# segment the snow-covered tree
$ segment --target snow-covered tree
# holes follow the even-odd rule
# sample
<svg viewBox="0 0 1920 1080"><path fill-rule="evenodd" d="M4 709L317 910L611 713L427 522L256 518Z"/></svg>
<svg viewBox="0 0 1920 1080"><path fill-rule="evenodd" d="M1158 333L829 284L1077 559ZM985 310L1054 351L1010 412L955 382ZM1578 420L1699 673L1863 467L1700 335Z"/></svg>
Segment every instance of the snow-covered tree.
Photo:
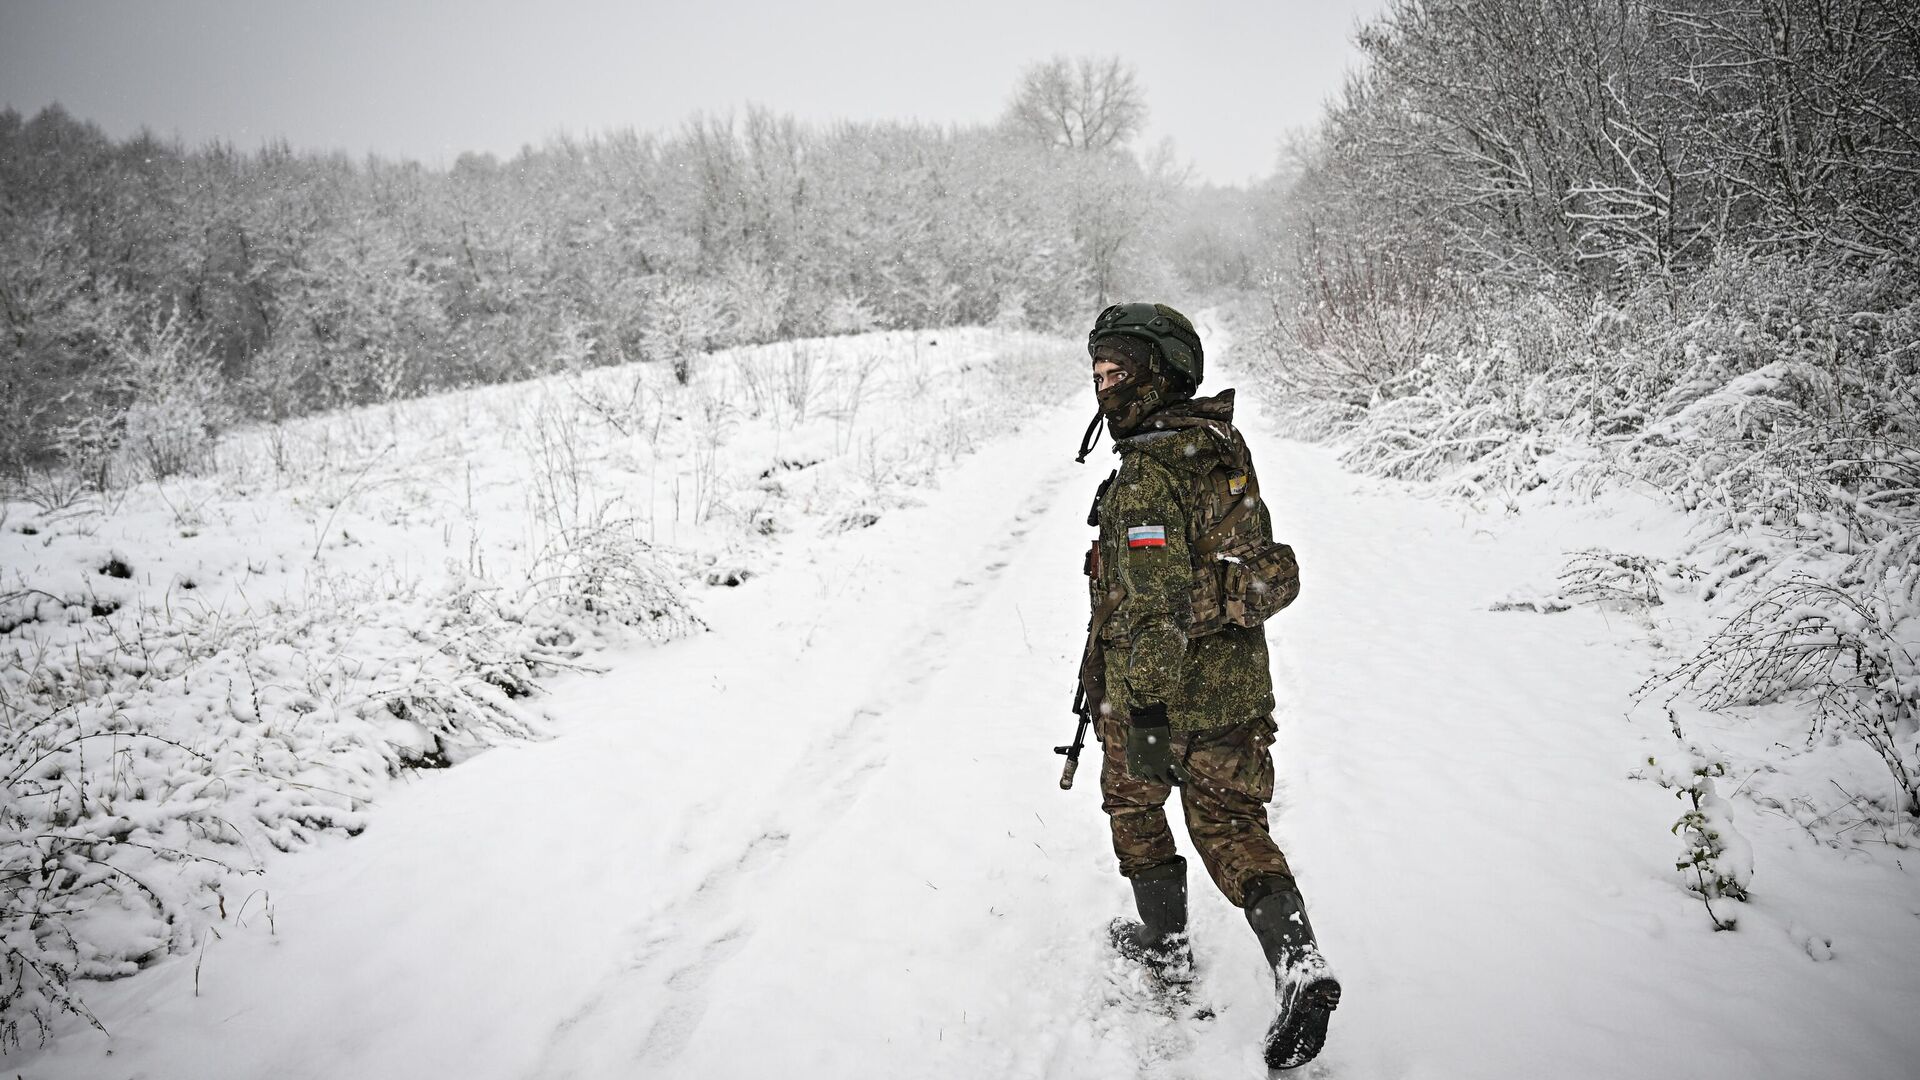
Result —
<svg viewBox="0 0 1920 1080"><path fill-rule="evenodd" d="M1042 144L1072 150L1103 151L1121 149L1139 132L1147 116L1147 103L1131 67L1118 57L1055 57L1025 69L1003 120L1010 129Z"/></svg>

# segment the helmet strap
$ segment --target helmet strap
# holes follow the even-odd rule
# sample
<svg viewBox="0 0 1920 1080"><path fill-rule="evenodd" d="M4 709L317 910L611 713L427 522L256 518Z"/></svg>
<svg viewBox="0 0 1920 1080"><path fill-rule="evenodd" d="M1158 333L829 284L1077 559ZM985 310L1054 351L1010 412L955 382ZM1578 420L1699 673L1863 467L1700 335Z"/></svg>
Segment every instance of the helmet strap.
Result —
<svg viewBox="0 0 1920 1080"><path fill-rule="evenodd" d="M1097 445L1105 416L1104 412L1097 407L1095 415L1083 435L1076 462L1083 464L1093 449Z"/></svg>

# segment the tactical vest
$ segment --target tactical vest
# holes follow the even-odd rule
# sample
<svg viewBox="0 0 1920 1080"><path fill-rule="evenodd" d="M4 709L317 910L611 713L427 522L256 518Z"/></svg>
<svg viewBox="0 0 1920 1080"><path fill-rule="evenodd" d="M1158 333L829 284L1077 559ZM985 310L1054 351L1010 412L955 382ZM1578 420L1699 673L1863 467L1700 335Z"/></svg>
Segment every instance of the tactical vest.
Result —
<svg viewBox="0 0 1920 1080"><path fill-rule="evenodd" d="M1298 563L1290 545L1273 542L1269 517L1253 513L1260 501L1259 482L1243 437L1229 422L1200 418L1168 418L1168 427L1203 427L1210 430L1221 450L1221 460L1212 470L1194 476L1189 506L1193 508L1188 538L1193 568L1189 637L1205 635L1229 626L1256 627L1293 602L1300 590Z"/></svg>
<svg viewBox="0 0 1920 1080"><path fill-rule="evenodd" d="M1290 545L1273 542L1269 517L1254 512L1260 501L1258 480L1242 435L1228 422L1197 417L1166 417L1160 424L1166 428L1207 427L1220 450L1220 462L1206 472L1193 474L1186 504L1190 511L1187 538L1192 566L1189 619L1185 631L1189 638L1211 634L1229 626L1256 627L1297 599L1300 586L1297 560ZM1095 636L1120 596L1095 597ZM1086 571L1097 594L1100 572L1097 543L1088 556ZM1100 486L1088 524L1098 525L1099 502L1113 476Z"/></svg>

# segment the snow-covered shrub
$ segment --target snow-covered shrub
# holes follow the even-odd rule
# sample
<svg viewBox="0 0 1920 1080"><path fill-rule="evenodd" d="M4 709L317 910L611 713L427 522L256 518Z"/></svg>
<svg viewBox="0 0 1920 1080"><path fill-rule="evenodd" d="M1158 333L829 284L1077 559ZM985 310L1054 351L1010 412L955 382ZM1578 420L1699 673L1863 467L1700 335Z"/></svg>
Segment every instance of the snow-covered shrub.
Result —
<svg viewBox="0 0 1920 1080"><path fill-rule="evenodd" d="M568 313L562 316L552 335L551 358L548 369L559 372L576 373L593 365L599 346L590 324L576 314Z"/></svg>
<svg viewBox="0 0 1920 1080"><path fill-rule="evenodd" d="M1448 339L1449 297L1444 296L1429 268L1408 266L1392 259L1322 261L1302 270L1301 296L1274 291L1274 316L1262 342L1272 360L1265 373L1284 418L1304 434L1324 434L1340 430L1364 417L1377 404L1403 396L1422 382L1416 372L1444 350Z"/></svg>
<svg viewBox="0 0 1920 1080"><path fill-rule="evenodd" d="M777 369L779 393L795 422L805 422L808 408L818 388L819 376L817 357L813 348L805 343L789 343L786 349L784 361Z"/></svg>
<svg viewBox="0 0 1920 1080"><path fill-rule="evenodd" d="M90 407L58 428L53 442L68 469L99 491L149 478L159 480L203 471L210 463L216 438L232 417L218 370L176 311L122 334L114 345L110 361L94 371L84 390Z"/></svg>
<svg viewBox="0 0 1920 1080"><path fill-rule="evenodd" d="M303 409L380 402L417 394L434 383L434 369L446 359L443 347L449 322L426 264L411 247L402 230L372 215L352 215L318 237L297 266L289 268L281 299L283 332L275 337L304 378L294 392Z"/></svg>
<svg viewBox="0 0 1920 1080"><path fill-rule="evenodd" d="M1600 549L1590 549L1573 553L1559 574L1562 595L1576 601L1642 609L1662 604L1660 580L1671 571L1646 556ZM1677 572L1684 573L1692 568L1683 567Z"/></svg>
<svg viewBox="0 0 1920 1080"><path fill-rule="evenodd" d="M303 415L316 409L312 392L315 381L316 360L286 338L270 343L250 356L232 391L246 414L275 421Z"/></svg>
<svg viewBox="0 0 1920 1080"><path fill-rule="evenodd" d="M4 285L4 336L0 336L0 468L10 475L55 463L49 451L58 432L79 416L98 411L89 369L105 362L129 330L142 325L154 301L121 284L123 278L89 259L104 238L101 229L118 224L118 215L103 212L98 202L81 214L48 206L42 197L68 198L84 185L60 182L57 177L79 175L68 170L105 141L96 130L42 144L30 150L12 139L20 129L0 130L0 198L7 226L0 230L0 285ZM78 126L55 105L41 115L57 126ZM27 162L41 154L60 159L61 167L32 169Z"/></svg>
<svg viewBox="0 0 1920 1080"><path fill-rule="evenodd" d="M868 332L881 327L883 323L882 317L863 298L856 296L841 296L828 301L821 318L823 332L830 335L859 334Z"/></svg>
<svg viewBox="0 0 1920 1080"><path fill-rule="evenodd" d="M747 413L755 417L770 415L777 421L791 426L804 423L811 405L824 388L817 349L809 343L789 341L764 349L742 353L735 361L734 372L745 395Z"/></svg>
<svg viewBox="0 0 1920 1080"><path fill-rule="evenodd" d="M690 380L693 363L699 355L733 335L732 322L723 297L717 289L706 284L658 277L648 283L646 317L642 333L642 347L647 360L664 360L671 364L676 381L684 385Z"/></svg>
<svg viewBox="0 0 1920 1080"><path fill-rule="evenodd" d="M10 594L0 647L0 955L8 989L0 997L0 1045L18 1045L64 1011L86 1016L71 981L124 975L188 948L235 907L264 849L292 850L327 832L355 833L365 826L362 809L386 779L404 768L445 764L501 739L529 737L543 728L528 704L536 674L576 666L582 648L560 619L496 605L487 589L471 582L436 590L376 579L330 579L302 603L235 612L173 600L161 608L97 598L89 610L40 593Z"/></svg>
<svg viewBox="0 0 1920 1080"><path fill-rule="evenodd" d="M1352 446L1343 456L1344 462L1367 472L1399 478L1428 480L1448 476L1454 489L1474 494L1486 491L1510 491L1534 486L1532 468L1537 455L1538 425L1527 415L1515 391L1526 392L1500 379L1495 366L1463 356L1451 362L1459 369L1449 376L1436 378L1418 390L1376 403L1352 432ZM1448 363L1434 359L1434 367Z"/></svg>
<svg viewBox="0 0 1920 1080"><path fill-rule="evenodd" d="M1001 295L994 314L988 325L996 329L1009 330L1026 329L1030 324L1025 297L1018 291L1009 289Z"/></svg>
<svg viewBox="0 0 1920 1080"><path fill-rule="evenodd" d="M580 372L570 372L567 378L567 385L574 402L623 437L633 436L646 428L650 414L647 404L648 395L645 379L636 372L629 372L625 378L617 381L604 378L590 379L580 377Z"/></svg>
<svg viewBox="0 0 1920 1080"><path fill-rule="evenodd" d="M187 394L169 393L155 401L134 403L125 412L121 449L130 471L137 470L155 481L203 471L209 463L214 444L211 434L216 425L202 402Z"/></svg>
<svg viewBox="0 0 1920 1080"><path fill-rule="evenodd" d="M1670 830L1682 840L1682 851L1674 866L1682 887L1702 901L1716 930L1736 929L1737 917L1715 910L1714 901L1747 901L1753 873L1753 857L1750 844L1735 828L1729 804L1717 793L1714 780L1726 776L1726 763L1689 745L1683 747L1681 761L1663 761L1651 756L1639 774L1687 801L1687 807Z"/></svg>
<svg viewBox="0 0 1920 1080"><path fill-rule="evenodd" d="M1800 700L1812 704L1810 738L1830 734L1859 740L1874 751L1886 765L1903 796L1903 803L1888 810L1920 815L1920 665L1913 648L1914 617L1909 606L1902 615L1878 590L1852 590L1826 580L1800 576L1775 585L1740 611L1706 642L1700 652L1662 678L1697 691L1709 709L1745 706L1783 700Z"/></svg>
<svg viewBox="0 0 1920 1080"><path fill-rule="evenodd" d="M1655 486L1680 489L1689 506L1723 516L1758 507L1792 516L1805 509L1825 513L1842 508L1856 487L1881 509L1899 512L1920 503L1911 493L1916 440L1920 438L1920 298L1914 287L1873 274L1859 281L1784 259L1739 259L1729 257L1687 292L1682 311L1646 327L1636 348L1665 356L1672 373L1667 386L1644 396L1647 422L1617 446L1620 460Z"/></svg>
<svg viewBox="0 0 1920 1080"><path fill-rule="evenodd" d="M1476 499L1510 497L1550 481L1539 464L1623 411L1621 364L1604 350L1614 324L1553 293L1518 294L1506 289L1394 285L1391 273L1354 269L1297 304L1276 304L1274 319L1263 335L1262 383L1294 433L1308 438L1334 438L1344 446L1344 462L1365 472L1404 479L1441 481L1448 491Z"/></svg>
<svg viewBox="0 0 1920 1080"><path fill-rule="evenodd" d="M702 626L659 563L650 546L638 536L638 523L629 517L588 523L561 531L535 559L527 592L529 599L566 615L617 623L653 640L668 640Z"/></svg>
<svg viewBox="0 0 1920 1080"><path fill-rule="evenodd" d="M1700 284L1709 307L1667 335L1664 345L1685 362L1672 387L1648 407L1649 422L1611 447L1617 469L1675 497L1702 522L1694 547L1704 572L1700 595L1728 613L1725 624L1668 678L1696 691L1711 708L1727 708L1785 701L1812 704L1811 733L1858 740L1879 755L1904 797L1896 812L1920 815L1920 756L1914 707L1920 696L1914 660L1920 609L1920 382L1920 302L1881 280L1842 286L1814 271L1772 259L1727 266Z"/></svg>
<svg viewBox="0 0 1920 1080"><path fill-rule="evenodd" d="M1655 280L1621 296L1576 303L1547 287L1531 293L1481 284L1454 291L1452 312L1424 320L1426 356L1408 361L1405 341L1384 331L1424 311L1389 290L1346 290L1372 304L1406 309L1399 323L1349 313L1337 303L1280 307L1265 338L1271 386L1307 434L1332 435L1344 447L1344 462L1371 473L1429 481L1476 501L1537 487L1580 495L1623 484L1675 501L1697 521L1688 549L1668 561L1596 551L1576 555L1561 577L1567 597L1651 607L1668 590L1701 598L1723 623L1658 684L1687 687L1709 708L1733 709L1779 702L1811 709L1808 735L1872 750L1901 794L1881 807L1888 816L1920 816L1920 740L1914 655L1920 652L1920 285L1889 264L1858 274L1787 256L1749 256L1729 251L1690 281ZM1370 370L1344 358L1365 354L1370 342L1383 342Z"/></svg>
<svg viewBox="0 0 1920 1080"><path fill-rule="evenodd" d="M727 335L717 345L760 344L775 340L780 336L787 318L790 288L785 278L757 262L747 259L735 259L728 266L714 288L726 314Z"/></svg>
<svg viewBox="0 0 1920 1080"><path fill-rule="evenodd" d="M77 416L63 425L55 432L52 443L64 467L63 472L80 484L95 491L107 491L113 486L116 460L119 456L121 434L116 416L100 411Z"/></svg>
<svg viewBox="0 0 1920 1080"><path fill-rule="evenodd" d="M78 471L71 468L41 468L28 466L6 481L3 490L7 499L17 499L35 506L44 512L56 512L70 508L87 498L91 490L98 490Z"/></svg>

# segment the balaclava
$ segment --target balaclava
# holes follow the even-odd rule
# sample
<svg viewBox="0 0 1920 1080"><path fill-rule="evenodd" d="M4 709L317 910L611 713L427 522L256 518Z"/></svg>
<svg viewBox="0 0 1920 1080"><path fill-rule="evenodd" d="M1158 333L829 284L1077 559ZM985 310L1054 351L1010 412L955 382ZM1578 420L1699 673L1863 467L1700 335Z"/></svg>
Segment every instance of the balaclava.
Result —
<svg viewBox="0 0 1920 1080"><path fill-rule="evenodd" d="M1116 334L1102 338L1092 347L1091 357L1094 362L1105 360L1117 364L1126 377L1097 394L1099 411L1083 440L1079 460L1084 460L1097 436L1097 425L1104 419L1111 438L1120 439L1136 432L1150 415L1170 404L1191 397L1192 391L1182 379L1167 371L1156 347L1142 338Z"/></svg>

